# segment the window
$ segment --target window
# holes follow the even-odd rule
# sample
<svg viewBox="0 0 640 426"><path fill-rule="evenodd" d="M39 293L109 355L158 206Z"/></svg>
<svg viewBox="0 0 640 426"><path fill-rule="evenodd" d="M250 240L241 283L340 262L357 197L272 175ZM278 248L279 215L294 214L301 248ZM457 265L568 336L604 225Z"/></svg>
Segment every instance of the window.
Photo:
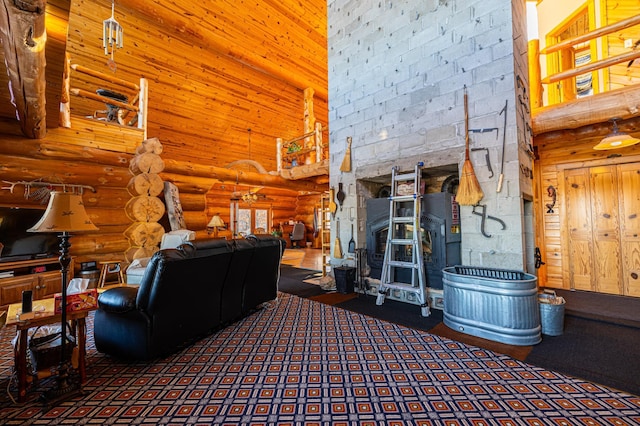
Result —
<svg viewBox="0 0 640 426"><path fill-rule="evenodd" d="M256 233L256 229L260 229L261 233L268 232L269 228L269 209L247 208L238 208L237 219L237 227L236 232L241 235Z"/></svg>

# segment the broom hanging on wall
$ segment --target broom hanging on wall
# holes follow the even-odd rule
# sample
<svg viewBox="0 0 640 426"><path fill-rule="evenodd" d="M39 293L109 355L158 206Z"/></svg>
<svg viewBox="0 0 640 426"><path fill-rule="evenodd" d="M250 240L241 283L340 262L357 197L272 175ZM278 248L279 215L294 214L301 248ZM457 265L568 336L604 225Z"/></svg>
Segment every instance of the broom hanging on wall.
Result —
<svg viewBox="0 0 640 426"><path fill-rule="evenodd" d="M348 137L347 138L347 146L343 160L343 161L340 167L340 171L345 172L350 172L351 170L351 151L352 137L350 136Z"/></svg>
<svg viewBox="0 0 640 426"><path fill-rule="evenodd" d="M456 195L456 201L461 205L468 205L472 206L477 204L483 197L483 193L474 171L473 166L470 160L468 114L468 98L466 84L464 90L464 103L465 125L465 158L457 192Z"/></svg>
<svg viewBox="0 0 640 426"><path fill-rule="evenodd" d="M343 254L341 246L340 235L340 222L339 218L336 218L336 236L334 244L334 250L333 257L339 259L343 258Z"/></svg>

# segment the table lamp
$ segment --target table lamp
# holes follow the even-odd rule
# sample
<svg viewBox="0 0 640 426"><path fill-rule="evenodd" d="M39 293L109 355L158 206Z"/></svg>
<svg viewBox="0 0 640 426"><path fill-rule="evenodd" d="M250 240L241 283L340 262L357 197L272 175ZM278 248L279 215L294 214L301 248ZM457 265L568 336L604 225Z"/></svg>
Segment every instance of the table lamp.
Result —
<svg viewBox="0 0 640 426"><path fill-rule="evenodd" d="M61 317L61 359L57 377L57 388L50 390L44 397L48 400L58 400L64 397L72 397L80 391L80 384L71 382L69 378L66 351L67 335L66 331L67 315L67 297L68 271L71 259L68 252L71 245L69 241L70 233L92 231L99 229L91 221L84 208L82 196L72 192L52 191L48 205L42 217L28 232L51 233L60 233L60 255L59 260L61 267L61 278L62 282L61 291L62 295L61 300L62 304Z"/></svg>
<svg viewBox="0 0 640 426"><path fill-rule="evenodd" d="M214 238L218 238L218 228L220 227L224 227L225 225L219 214L215 214L210 221L207 226L207 230L210 235L212 231L213 233Z"/></svg>

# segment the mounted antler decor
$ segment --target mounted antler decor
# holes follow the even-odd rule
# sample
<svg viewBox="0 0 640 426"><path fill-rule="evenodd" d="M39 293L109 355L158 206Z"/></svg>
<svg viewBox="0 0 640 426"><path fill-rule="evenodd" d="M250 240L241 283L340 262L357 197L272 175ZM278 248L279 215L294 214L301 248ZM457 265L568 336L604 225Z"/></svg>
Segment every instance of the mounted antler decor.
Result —
<svg viewBox="0 0 640 426"><path fill-rule="evenodd" d="M96 190L92 186L76 184L70 184L55 182L50 182L38 180L32 181L18 181L14 182L6 180L2 182L10 186L6 186L0 187L1 190L9 190L12 194L16 186L25 186L25 198L28 199L39 201L43 204L49 203L50 193L56 188L62 188L63 192L71 191L81 195L84 189L88 189L95 194ZM38 188L33 191L32 188Z"/></svg>

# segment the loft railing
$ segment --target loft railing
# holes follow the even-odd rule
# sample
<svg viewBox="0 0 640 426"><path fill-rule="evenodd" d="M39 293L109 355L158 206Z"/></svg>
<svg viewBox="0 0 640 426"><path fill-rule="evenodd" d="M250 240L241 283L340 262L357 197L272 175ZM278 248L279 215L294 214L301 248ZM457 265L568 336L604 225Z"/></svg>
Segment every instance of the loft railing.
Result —
<svg viewBox="0 0 640 426"><path fill-rule="evenodd" d="M640 24L640 14L610 25L599 28L595 30L544 48L540 51L538 39L529 41L530 83L530 98L533 109L543 106L543 85L559 84L560 95L559 99L570 100L575 97L570 95L568 88L574 89L576 85L575 81L576 77L602 70L621 63L630 62L640 57L640 48L636 48L624 53L603 58L599 58L595 61L581 66L574 66L541 78L540 65L540 55L550 55L555 54L565 57L573 57L575 46L594 41L612 33L635 26Z"/></svg>
<svg viewBox="0 0 640 426"><path fill-rule="evenodd" d="M144 131L144 138L146 138L148 95L148 84L146 79L140 78L139 85L77 64L71 65L69 60L65 76L63 100L61 110L61 126L69 128L71 123L70 95L90 100L91 105L96 105L89 117L94 119L129 127L134 127ZM92 91L85 88L74 87L73 83L81 83L81 78L72 78L71 71L88 76L97 83Z"/></svg>
<svg viewBox="0 0 640 426"><path fill-rule="evenodd" d="M321 123L315 123L315 130L284 142L281 138L277 138L277 165L279 174L286 169L290 169L299 166L320 163L323 159L323 153L324 147L322 134L323 130Z"/></svg>

